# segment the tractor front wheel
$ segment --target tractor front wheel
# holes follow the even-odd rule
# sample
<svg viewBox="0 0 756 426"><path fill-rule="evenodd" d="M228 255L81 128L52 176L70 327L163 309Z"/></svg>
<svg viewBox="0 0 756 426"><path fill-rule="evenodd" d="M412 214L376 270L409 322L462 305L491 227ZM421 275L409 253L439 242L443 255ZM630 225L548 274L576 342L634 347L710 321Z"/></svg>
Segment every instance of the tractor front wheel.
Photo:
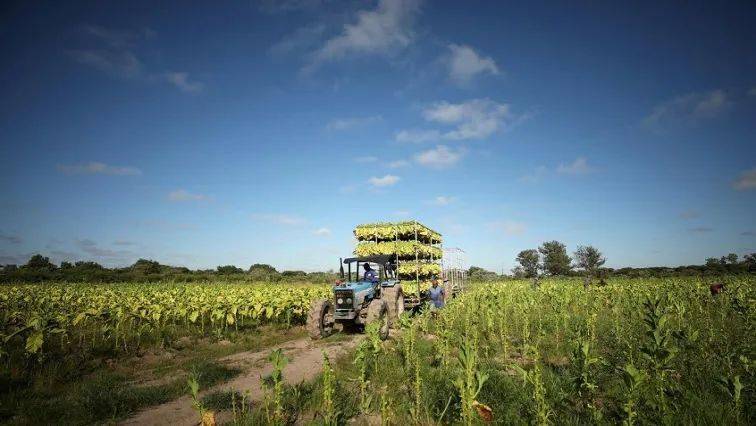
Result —
<svg viewBox="0 0 756 426"><path fill-rule="evenodd" d="M327 337L333 333L334 323L334 317L333 319L334 310L332 302L327 299L319 299L312 302L311 308L308 315L306 327L311 338L314 339L318 339Z"/></svg>
<svg viewBox="0 0 756 426"><path fill-rule="evenodd" d="M389 330L388 305L385 300L379 300L381 299L372 301L369 305L366 320L366 325L368 326L374 323L377 323L379 328L379 336L382 341L388 339Z"/></svg>

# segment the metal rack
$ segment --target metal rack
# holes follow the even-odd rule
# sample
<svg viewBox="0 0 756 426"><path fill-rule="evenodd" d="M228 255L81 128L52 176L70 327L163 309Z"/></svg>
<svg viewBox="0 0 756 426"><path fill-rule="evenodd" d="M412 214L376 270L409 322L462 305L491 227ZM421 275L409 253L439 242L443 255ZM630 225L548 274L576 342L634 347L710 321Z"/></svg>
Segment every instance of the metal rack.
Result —
<svg viewBox="0 0 756 426"><path fill-rule="evenodd" d="M466 254L464 250L454 247L456 248L443 248L442 273L443 280L449 280L452 296L464 290L467 271Z"/></svg>
<svg viewBox="0 0 756 426"><path fill-rule="evenodd" d="M419 304L420 285L422 278L429 278L420 274L420 265L425 264L438 264L443 274L442 260L443 256L443 248L442 241L438 232L414 220L401 222L380 224L380 226L394 226L394 236L393 240L395 244L400 242L413 241L418 244L435 247L441 249L442 257L436 258L432 252L429 258L422 258L415 247L415 257L414 261L416 266L415 273L414 282L416 293L415 297L407 297L404 302L410 306L414 303ZM412 224L414 233L413 238L400 238L399 233L399 225ZM378 223L374 230L373 242L377 244L382 241L387 240L378 238ZM429 239L421 238L417 232L424 229L428 231L431 235ZM400 256L396 256L397 278L399 274L400 265L408 261L400 259ZM439 235L438 240L432 235ZM406 274L404 276L406 281Z"/></svg>

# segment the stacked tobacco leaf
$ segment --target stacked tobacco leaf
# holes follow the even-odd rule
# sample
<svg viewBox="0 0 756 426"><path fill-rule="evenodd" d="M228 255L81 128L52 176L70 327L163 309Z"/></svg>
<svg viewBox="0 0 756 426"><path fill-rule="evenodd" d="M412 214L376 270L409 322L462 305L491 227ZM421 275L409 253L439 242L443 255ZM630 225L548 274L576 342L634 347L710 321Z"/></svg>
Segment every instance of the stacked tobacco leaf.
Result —
<svg viewBox="0 0 756 426"><path fill-rule="evenodd" d="M415 221L406 222L365 224L355 227L354 234L358 241L354 254L358 256L385 255L395 255L398 261L397 273L401 279L427 279L434 275L440 275L441 271L440 261L442 256L442 250L440 246L442 241L441 234Z"/></svg>

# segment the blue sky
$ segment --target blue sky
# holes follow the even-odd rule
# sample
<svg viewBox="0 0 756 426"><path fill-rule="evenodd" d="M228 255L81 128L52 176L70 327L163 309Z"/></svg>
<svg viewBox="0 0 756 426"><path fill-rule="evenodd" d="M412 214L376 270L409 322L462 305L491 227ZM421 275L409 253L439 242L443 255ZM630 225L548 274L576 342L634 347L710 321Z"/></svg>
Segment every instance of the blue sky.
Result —
<svg viewBox="0 0 756 426"><path fill-rule="evenodd" d="M56 261L84 259L124 266L143 256L170 264L209 268L222 264L270 263L280 268L313 270L337 267L337 258L352 252L352 227L363 222L416 219L444 233L446 245L465 249L468 264L509 271L518 252L556 238L573 251L578 244L594 244L606 254L609 266L701 264L705 257L756 251L756 31L756 8L752 2L647 2L463 2L291 0L287 1L203 3L105 2L5 2L0 25L3 65L0 70L0 263L23 263L31 253L42 252Z"/></svg>

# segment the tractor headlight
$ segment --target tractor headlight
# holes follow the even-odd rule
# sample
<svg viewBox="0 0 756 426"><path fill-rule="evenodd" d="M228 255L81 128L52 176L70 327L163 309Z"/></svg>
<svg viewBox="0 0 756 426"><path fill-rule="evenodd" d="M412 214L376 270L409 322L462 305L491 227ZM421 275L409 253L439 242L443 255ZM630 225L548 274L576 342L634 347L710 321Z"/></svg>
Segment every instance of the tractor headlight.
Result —
<svg viewBox="0 0 756 426"><path fill-rule="evenodd" d="M339 304L343 304L343 300L344 299L340 298L338 300L337 298L337 303Z"/></svg>
<svg viewBox="0 0 756 426"><path fill-rule="evenodd" d="M346 302L349 304L350 304L352 303L352 299L351 298L347 298Z"/></svg>

